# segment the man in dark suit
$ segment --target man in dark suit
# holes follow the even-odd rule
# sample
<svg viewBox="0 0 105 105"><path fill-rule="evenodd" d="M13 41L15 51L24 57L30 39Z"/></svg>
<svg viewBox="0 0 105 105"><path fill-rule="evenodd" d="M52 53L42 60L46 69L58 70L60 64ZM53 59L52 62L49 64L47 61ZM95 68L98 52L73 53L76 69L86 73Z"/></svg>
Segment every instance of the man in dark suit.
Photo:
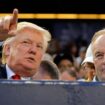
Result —
<svg viewBox="0 0 105 105"><path fill-rule="evenodd" d="M29 79L35 74L38 69L41 62L43 56L46 50L48 45L48 40L49 42L51 38L51 34L48 31L37 25L29 22L21 22L17 24L18 10L16 9L14 9L13 14L12 16L6 16L1 18L0 21L0 35L4 35L5 37L12 36L11 39L11 41L5 45L5 47L4 54L6 58L6 62L5 66L1 66L0 69L0 78L12 79L13 75L20 76L20 79Z"/></svg>

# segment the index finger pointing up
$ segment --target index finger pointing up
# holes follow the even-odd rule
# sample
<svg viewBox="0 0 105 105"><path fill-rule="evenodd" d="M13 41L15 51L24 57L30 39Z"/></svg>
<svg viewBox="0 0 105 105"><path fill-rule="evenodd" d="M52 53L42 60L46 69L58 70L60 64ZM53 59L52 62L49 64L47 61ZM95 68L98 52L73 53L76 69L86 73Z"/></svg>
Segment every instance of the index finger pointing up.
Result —
<svg viewBox="0 0 105 105"><path fill-rule="evenodd" d="M13 12L13 17L11 21L12 24L17 24L18 18L18 9L14 9Z"/></svg>

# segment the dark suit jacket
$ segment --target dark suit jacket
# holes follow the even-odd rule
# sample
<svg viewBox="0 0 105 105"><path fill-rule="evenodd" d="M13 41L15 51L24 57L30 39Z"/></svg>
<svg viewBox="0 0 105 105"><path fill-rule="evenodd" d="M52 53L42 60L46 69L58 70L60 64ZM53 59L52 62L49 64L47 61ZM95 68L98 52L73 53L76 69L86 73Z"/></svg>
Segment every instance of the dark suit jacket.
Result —
<svg viewBox="0 0 105 105"><path fill-rule="evenodd" d="M0 79L7 79L6 66L4 65L0 65Z"/></svg>

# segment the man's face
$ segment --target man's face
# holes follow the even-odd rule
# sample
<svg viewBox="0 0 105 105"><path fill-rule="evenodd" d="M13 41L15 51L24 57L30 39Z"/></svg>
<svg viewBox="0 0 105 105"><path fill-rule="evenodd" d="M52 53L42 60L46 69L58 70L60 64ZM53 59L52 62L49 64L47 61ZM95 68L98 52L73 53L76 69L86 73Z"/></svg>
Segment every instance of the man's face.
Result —
<svg viewBox="0 0 105 105"><path fill-rule="evenodd" d="M105 35L101 35L103 36L98 37L96 41L93 43L93 48L92 46L93 52L93 56L95 68L97 77L98 77L99 81L105 81Z"/></svg>
<svg viewBox="0 0 105 105"><path fill-rule="evenodd" d="M44 46L43 42L44 44L43 38L41 34L41 33L38 32L30 28L25 28L27 29L22 30L19 32L18 32L16 37L17 37L16 41L14 43L10 48L10 53L8 62L11 68L12 69L16 71L14 72L16 72L22 76L32 76L34 73L35 75L35 73L39 66L43 55L44 53Z"/></svg>

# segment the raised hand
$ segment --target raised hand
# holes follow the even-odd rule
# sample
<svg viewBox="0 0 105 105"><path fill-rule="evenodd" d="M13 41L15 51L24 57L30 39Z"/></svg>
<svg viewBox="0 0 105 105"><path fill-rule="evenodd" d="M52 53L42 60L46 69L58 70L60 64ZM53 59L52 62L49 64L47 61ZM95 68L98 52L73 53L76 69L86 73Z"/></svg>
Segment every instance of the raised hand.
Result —
<svg viewBox="0 0 105 105"><path fill-rule="evenodd" d="M16 30L17 26L18 18L18 9L14 9L13 12L14 13L10 16L5 16L0 18L0 40L3 40L8 37L15 35Z"/></svg>

